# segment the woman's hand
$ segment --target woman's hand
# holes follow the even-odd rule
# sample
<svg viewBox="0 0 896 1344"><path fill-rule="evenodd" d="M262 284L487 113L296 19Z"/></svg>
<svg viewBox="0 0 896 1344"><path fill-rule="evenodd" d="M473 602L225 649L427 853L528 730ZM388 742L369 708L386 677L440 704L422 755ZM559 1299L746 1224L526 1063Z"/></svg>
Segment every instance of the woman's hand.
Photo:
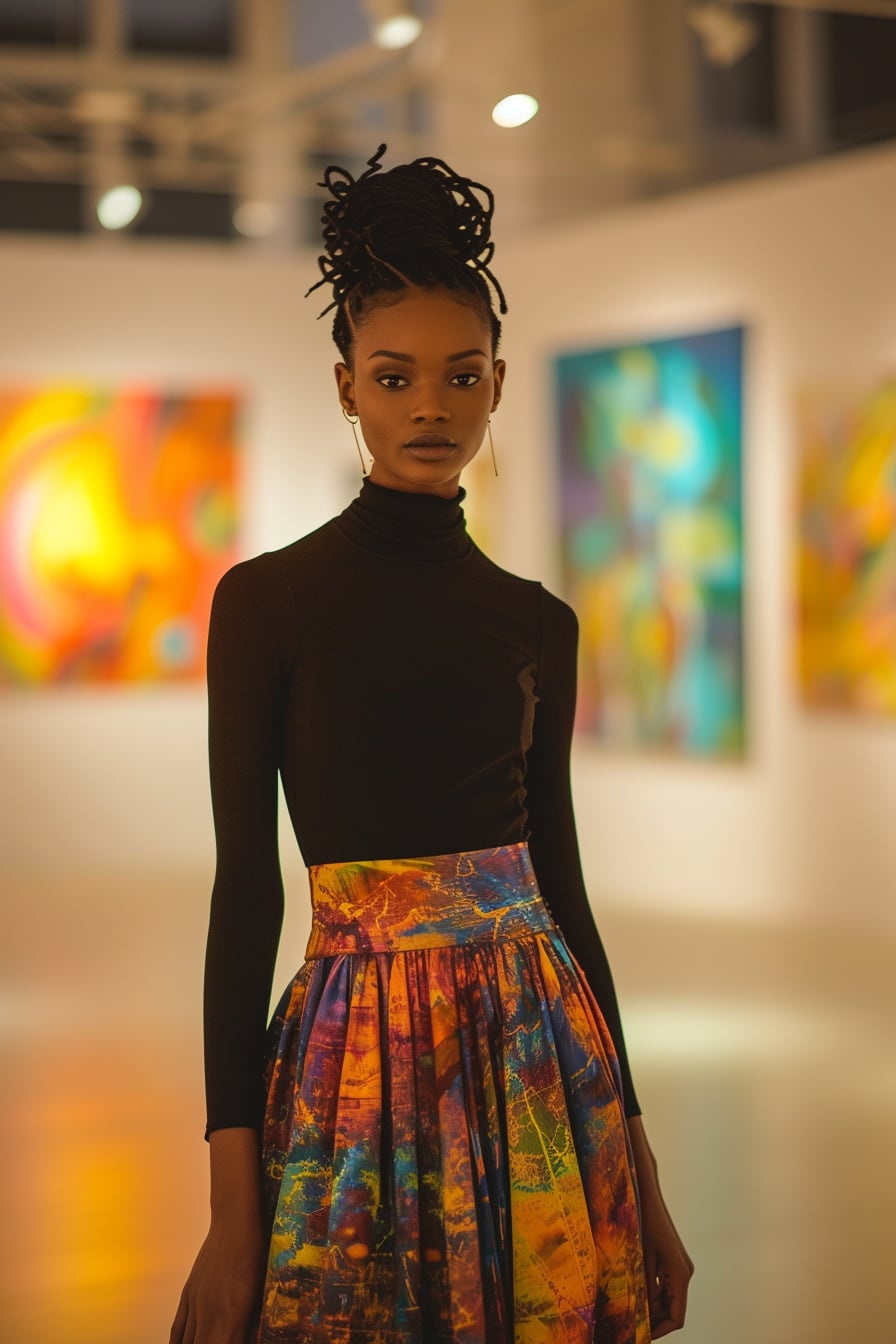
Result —
<svg viewBox="0 0 896 1344"><path fill-rule="evenodd" d="M642 1204L642 1226L650 1315L651 1337L655 1340L683 1327L685 1318L689 1283L694 1271L694 1266L674 1226L661 1197L658 1203L649 1198Z"/></svg>
<svg viewBox="0 0 896 1344"><path fill-rule="evenodd" d="M183 1290L168 1344L251 1344L256 1332L267 1250L262 1229L258 1133L247 1127L232 1127L212 1131L209 1142L210 1162L211 1226Z"/></svg>
<svg viewBox="0 0 896 1344"><path fill-rule="evenodd" d="M628 1127L633 1149L642 1215L642 1235L650 1315L651 1337L656 1340L683 1327L685 1318L689 1283L694 1271L694 1266L675 1228L659 1187L656 1162L647 1142L640 1117L629 1117Z"/></svg>
<svg viewBox="0 0 896 1344"><path fill-rule="evenodd" d="M236 1229L213 1221L182 1292L176 1316L170 1332L169 1344L251 1344L257 1328L260 1293L263 1285L264 1261L260 1226Z"/></svg>

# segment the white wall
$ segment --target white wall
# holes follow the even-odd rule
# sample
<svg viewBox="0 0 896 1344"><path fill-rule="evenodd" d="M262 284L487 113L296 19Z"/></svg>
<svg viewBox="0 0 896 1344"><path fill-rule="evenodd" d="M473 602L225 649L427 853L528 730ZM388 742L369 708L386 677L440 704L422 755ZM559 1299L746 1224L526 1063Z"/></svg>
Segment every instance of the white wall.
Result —
<svg viewBox="0 0 896 1344"><path fill-rule="evenodd" d="M748 669L752 746L746 765L726 766L628 758L578 744L574 773L583 853L595 898L736 915L776 913L839 920L893 921L896 850L896 724L809 714L796 703L791 675L790 509L793 454L789 397L796 381L830 375L870 380L896 367L896 152L886 149L624 211L500 246L496 266L512 307L506 323L507 389L495 426L501 477L486 487L502 518L495 558L523 573L553 577L550 356L558 350L743 320L749 325L746 460ZM227 248L9 239L0 241L0 287L6 319L0 339L0 377L5 384L63 377L122 382L136 378L174 387L214 381L238 384L248 396L245 553L285 544L337 511L350 498L357 473L354 447L334 399L329 319L314 321L326 298L301 296L317 275L313 254L284 258ZM212 871L212 837L206 785L204 691L197 689L9 691L0 700L2 846L6 871ZM296 866L290 836L285 837L286 867Z"/></svg>

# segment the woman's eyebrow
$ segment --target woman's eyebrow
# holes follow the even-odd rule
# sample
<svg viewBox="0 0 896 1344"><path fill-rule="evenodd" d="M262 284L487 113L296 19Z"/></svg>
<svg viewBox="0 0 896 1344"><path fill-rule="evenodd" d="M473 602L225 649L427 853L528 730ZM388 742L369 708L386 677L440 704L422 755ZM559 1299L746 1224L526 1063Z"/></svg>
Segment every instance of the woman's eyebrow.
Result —
<svg viewBox="0 0 896 1344"><path fill-rule="evenodd" d="M369 360L378 357L384 357L411 364L416 363L415 356L385 349L380 349L373 352L368 358ZM473 348L447 356L445 362L452 363L474 355L480 355L486 359L485 352L477 348Z"/></svg>

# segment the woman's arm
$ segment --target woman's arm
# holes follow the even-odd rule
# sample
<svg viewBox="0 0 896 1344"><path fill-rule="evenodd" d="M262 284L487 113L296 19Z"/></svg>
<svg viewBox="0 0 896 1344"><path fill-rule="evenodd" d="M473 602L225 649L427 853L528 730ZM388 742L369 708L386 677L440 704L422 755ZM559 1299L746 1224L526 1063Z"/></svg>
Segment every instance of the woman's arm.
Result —
<svg viewBox="0 0 896 1344"><path fill-rule="evenodd" d="M596 926L586 890L579 852L570 781L570 757L576 702L577 619L571 607L541 589L542 638L533 741L527 757L526 786L530 852L541 892L598 1002L619 1059L626 1116L637 1115L640 1110L632 1079L613 979L607 955Z"/></svg>
<svg viewBox="0 0 896 1344"><path fill-rule="evenodd" d="M213 600L208 647L209 758L217 857L206 952L204 992L204 1027L211 1212L210 1228L184 1288L170 1336L171 1344L244 1344L257 1306L263 1277L265 1252L261 1198L259 1142L264 1106L263 1083L264 1051L273 969L282 921L283 893L277 834L277 783L282 699L293 620L288 591L273 567L270 555L234 566L220 581Z"/></svg>
<svg viewBox="0 0 896 1344"><path fill-rule="evenodd" d="M283 892L278 843L278 779L283 693L293 620L289 589L274 565L276 553L239 563L224 575L215 592L211 612L207 659L209 768L216 846L216 862L205 963L204 1015L207 1136L218 1127L262 1128L264 1101L262 1073L273 971L283 918Z"/></svg>
<svg viewBox="0 0 896 1344"><path fill-rule="evenodd" d="M652 1337L657 1339L683 1326L689 1281L694 1267L675 1228L660 1189L656 1162L648 1143L634 1089L610 967L590 909L581 868L570 786L570 752L575 711L577 636L575 612L548 593L542 593L543 642L533 745L528 757L527 798L531 831L530 848L540 889L598 1001L619 1058L625 1112L638 1186Z"/></svg>

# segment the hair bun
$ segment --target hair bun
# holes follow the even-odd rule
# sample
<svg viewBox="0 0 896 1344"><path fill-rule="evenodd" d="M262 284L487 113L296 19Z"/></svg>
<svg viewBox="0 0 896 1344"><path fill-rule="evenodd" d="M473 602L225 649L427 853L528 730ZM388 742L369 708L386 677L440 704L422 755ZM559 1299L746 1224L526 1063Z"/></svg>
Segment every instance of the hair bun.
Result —
<svg viewBox="0 0 896 1344"><path fill-rule="evenodd" d="M417 270L424 259L441 257L476 272L481 286L487 279L497 295L502 314L508 310L502 289L488 267L495 251L490 235L495 198L488 187L459 176L441 159L425 156L381 173L381 160L387 148L383 143L368 161L366 171L355 180L347 169L334 164L326 168L321 184L333 197L324 203L322 221L325 252L319 259L322 278L309 288L308 295L326 282L332 285L333 300L319 316L342 304L355 287L369 280L372 272L386 272L404 282L406 269Z"/></svg>

